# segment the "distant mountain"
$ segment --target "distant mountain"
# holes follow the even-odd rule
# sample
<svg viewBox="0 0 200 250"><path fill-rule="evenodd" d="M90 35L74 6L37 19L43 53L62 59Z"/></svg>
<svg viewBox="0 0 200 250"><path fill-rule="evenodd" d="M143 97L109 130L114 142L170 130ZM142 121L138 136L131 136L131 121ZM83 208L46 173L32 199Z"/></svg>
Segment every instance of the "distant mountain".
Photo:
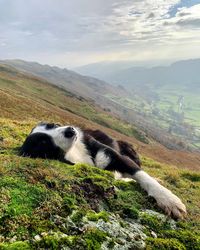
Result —
<svg viewBox="0 0 200 250"><path fill-rule="evenodd" d="M132 61L113 62L107 61L102 61L104 62L100 62L86 65L75 68L73 69L77 72L83 75L87 75L98 78L104 80L108 78L109 78L110 75L114 74L119 71L129 68L133 66L138 66L138 64Z"/></svg>
<svg viewBox="0 0 200 250"><path fill-rule="evenodd" d="M65 89L74 93L81 96L96 100L97 97L102 96L108 93L118 96L122 96L127 95L128 92L121 88L112 85L100 80L90 77L83 76L70 70L64 69L57 67L52 67L48 65L42 65L38 63L34 62L29 62L21 60L4 60L0 62L14 67L21 71L35 75L41 77L54 84Z"/></svg>
<svg viewBox="0 0 200 250"><path fill-rule="evenodd" d="M133 88L136 84L141 86L146 85L151 86L151 88L156 88L160 86L169 85L176 85L184 87L191 91L192 90L196 91L197 87L200 91L200 78L199 74L200 70L200 59L192 59L194 60L179 61L170 65L171 66L161 67L146 68L142 67L134 67L123 70L110 74L107 79L108 81L113 82L119 84L119 83L129 88Z"/></svg>
<svg viewBox="0 0 200 250"><path fill-rule="evenodd" d="M118 62L114 63L103 63L87 65L76 69L77 71L87 75L92 75L109 82L115 84L119 84L130 89L136 86L140 86L149 85L156 88L161 85L179 85L184 86L190 90L196 91L196 88L200 89L200 79L199 75L200 69L200 59L192 59L190 60L178 61L168 66L148 67L144 67L136 65L133 61L131 66L131 62L122 63Z"/></svg>

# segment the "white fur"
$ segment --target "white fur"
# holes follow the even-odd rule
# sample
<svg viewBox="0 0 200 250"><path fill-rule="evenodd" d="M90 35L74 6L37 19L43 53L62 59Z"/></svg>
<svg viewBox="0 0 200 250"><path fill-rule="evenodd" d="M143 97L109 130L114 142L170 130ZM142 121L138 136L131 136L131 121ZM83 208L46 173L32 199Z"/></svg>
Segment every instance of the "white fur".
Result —
<svg viewBox="0 0 200 250"><path fill-rule="evenodd" d="M44 133L51 136L53 139L56 145L63 149L64 151L68 151L72 146L76 138L76 136L75 136L71 138L67 138L65 137L63 132L66 131L64 130L70 126L57 127L57 128L50 129L46 129L44 125L38 125L36 128L35 127L31 133L31 134L38 133ZM77 133L79 132L77 131L76 131Z"/></svg>
<svg viewBox="0 0 200 250"><path fill-rule="evenodd" d="M104 150L100 150L100 152L99 150L95 158L95 165L100 168L105 169L107 167L111 160L109 156L105 154Z"/></svg>
<svg viewBox="0 0 200 250"><path fill-rule="evenodd" d="M143 171L139 171L131 178L134 178L148 194L150 196L154 197L156 200L158 204L168 215L172 215L178 218L182 218L186 213L186 209L184 204L182 203L180 199L169 190L161 185L153 178Z"/></svg>
<svg viewBox="0 0 200 250"><path fill-rule="evenodd" d="M88 151L85 145L82 141L83 134L82 133L80 129L76 128L77 133L77 137L75 143L74 141L73 147L72 147L67 151L65 155L65 159L66 159L74 163L85 163L94 166L94 164L92 160L90 154L89 156Z"/></svg>

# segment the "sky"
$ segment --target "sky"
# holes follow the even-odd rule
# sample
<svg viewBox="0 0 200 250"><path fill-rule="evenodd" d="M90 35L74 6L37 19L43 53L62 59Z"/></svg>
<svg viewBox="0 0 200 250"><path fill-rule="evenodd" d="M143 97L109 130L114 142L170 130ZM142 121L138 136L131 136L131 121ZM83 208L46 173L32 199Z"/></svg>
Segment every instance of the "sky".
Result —
<svg viewBox="0 0 200 250"><path fill-rule="evenodd" d="M200 0L99 0L6 0L0 0L0 59L12 59L16 58L31 61L35 61L46 64L72 68L87 64L105 61L137 61L141 62L150 61L175 61L183 59L195 58L200 57Z"/></svg>

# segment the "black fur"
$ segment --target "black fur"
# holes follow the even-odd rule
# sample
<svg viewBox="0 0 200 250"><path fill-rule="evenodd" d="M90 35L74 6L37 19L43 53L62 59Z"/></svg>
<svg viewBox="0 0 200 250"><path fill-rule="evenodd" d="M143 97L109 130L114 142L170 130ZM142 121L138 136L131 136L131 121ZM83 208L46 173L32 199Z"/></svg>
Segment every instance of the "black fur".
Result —
<svg viewBox="0 0 200 250"><path fill-rule="evenodd" d="M110 163L104 168L107 170L113 171L117 171L121 173L121 174L125 174L134 175L138 170L139 172L140 168L135 162L131 160L128 156L122 155L118 152L112 148L98 141L91 136L87 134L85 134L84 139L84 144L86 145L87 149L93 160L93 162L97 154L100 150L103 150L104 154L110 158Z"/></svg>
<svg viewBox="0 0 200 250"><path fill-rule="evenodd" d="M31 134L28 136L20 149L19 153L22 157L23 156L34 158L38 158L51 159L58 160L69 164L73 164L64 158L65 154L65 153L60 147L56 146L54 142L50 136L44 133L34 133L36 134Z"/></svg>
<svg viewBox="0 0 200 250"><path fill-rule="evenodd" d="M120 150L120 154L127 156L134 161L137 165L141 167L141 162L139 156L132 146L132 145L126 142L120 140L118 141L117 142Z"/></svg>
<svg viewBox="0 0 200 250"><path fill-rule="evenodd" d="M123 174L128 173L126 174L134 175L140 168L140 162L138 154L134 150L131 145L123 141L117 141L107 135L103 132L99 130L94 130L89 129L81 131L84 133L83 142L87 149L88 153L93 161L95 166L95 158L97 154L100 150L103 150L106 156L110 157L110 162L105 168L105 169L113 171L115 170ZM34 158L41 158L58 160L70 164L75 164L65 159L65 152L58 146L54 142L53 138L49 135L45 133L32 133L27 137L20 150L20 155L29 157ZM43 123L38 124L45 127L47 131L56 128L60 125L55 124ZM66 130L68 131L71 127Z"/></svg>
<svg viewBox="0 0 200 250"><path fill-rule="evenodd" d="M133 148L132 145L124 141L118 140L120 141L117 141L110 137L106 134L103 132L99 130L95 130L87 129L88 130L84 130L84 133L89 135L96 139L98 141L112 148L118 152L122 155L127 156L132 160L139 166L141 167L141 162L137 153Z"/></svg>

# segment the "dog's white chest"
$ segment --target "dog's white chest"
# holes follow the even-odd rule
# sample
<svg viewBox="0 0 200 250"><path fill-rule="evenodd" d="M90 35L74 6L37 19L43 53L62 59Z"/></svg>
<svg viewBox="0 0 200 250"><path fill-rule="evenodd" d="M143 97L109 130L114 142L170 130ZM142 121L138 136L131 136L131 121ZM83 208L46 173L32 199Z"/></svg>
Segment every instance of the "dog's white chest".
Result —
<svg viewBox="0 0 200 250"><path fill-rule="evenodd" d="M87 150L84 144L82 143L75 143L73 147L66 153L65 158L67 160L71 161L73 163L83 163L88 164L94 166L94 162L92 160L90 155L89 155Z"/></svg>

